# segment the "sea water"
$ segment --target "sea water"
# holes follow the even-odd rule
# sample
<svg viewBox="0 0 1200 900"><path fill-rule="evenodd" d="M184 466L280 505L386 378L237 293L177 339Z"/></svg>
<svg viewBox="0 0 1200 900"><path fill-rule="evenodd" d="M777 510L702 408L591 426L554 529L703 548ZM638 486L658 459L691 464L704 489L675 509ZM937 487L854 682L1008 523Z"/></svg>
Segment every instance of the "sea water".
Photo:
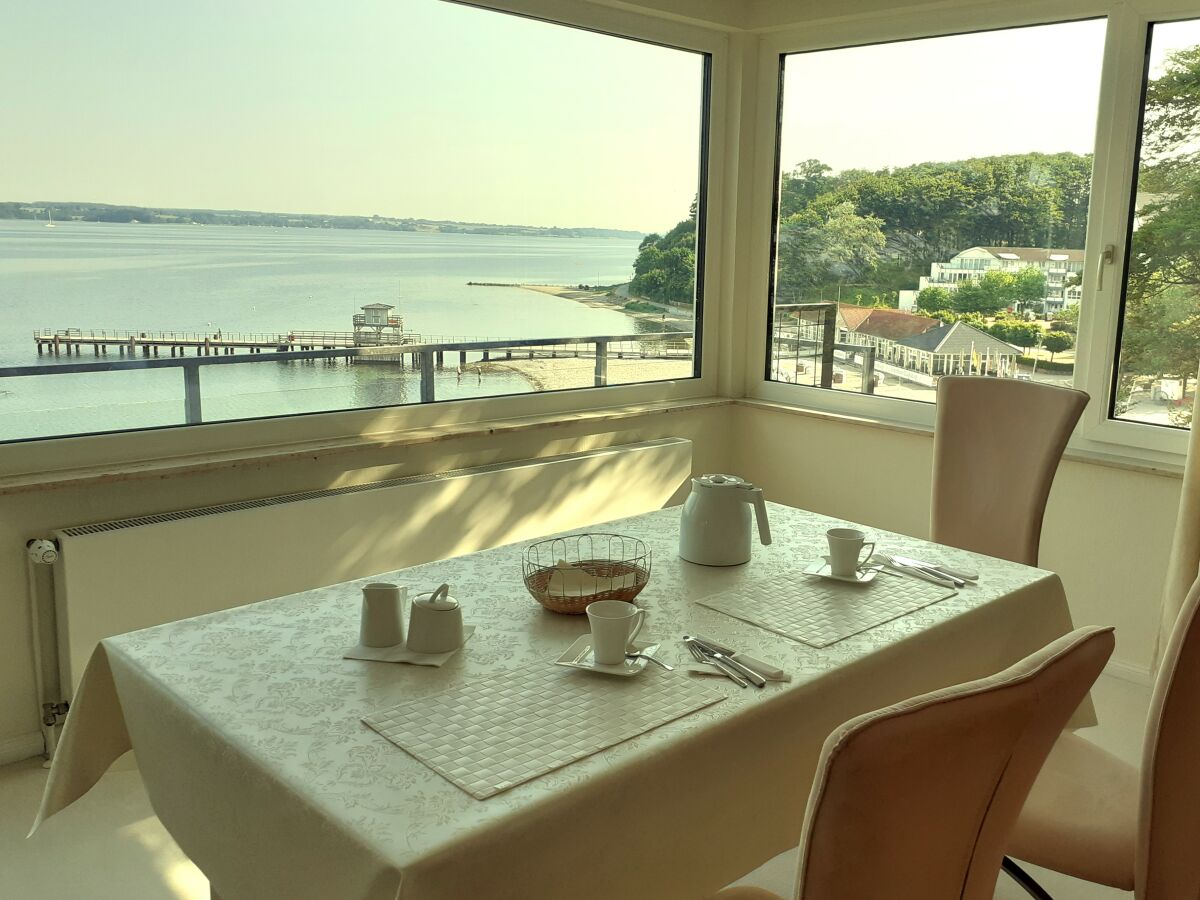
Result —
<svg viewBox="0 0 1200 900"><path fill-rule="evenodd" d="M604 309L518 287L472 286L467 282L499 284L614 284L630 279L638 242L631 240L361 230L64 222L51 229L36 221L0 220L0 366L57 365L122 359L114 345L100 358L86 345L80 355L38 356L32 334L40 329L114 330L286 334L293 331L352 331L351 317L367 303L389 303L412 332L483 339L633 334L647 327L616 309ZM184 420L182 372L172 369L0 378L0 440L181 424ZM355 365L273 361L266 352L236 356L247 364L205 366L200 370L204 422L418 402L419 374L389 365ZM514 372L456 375L457 354L449 353L435 384L439 401L531 391L528 381Z"/></svg>

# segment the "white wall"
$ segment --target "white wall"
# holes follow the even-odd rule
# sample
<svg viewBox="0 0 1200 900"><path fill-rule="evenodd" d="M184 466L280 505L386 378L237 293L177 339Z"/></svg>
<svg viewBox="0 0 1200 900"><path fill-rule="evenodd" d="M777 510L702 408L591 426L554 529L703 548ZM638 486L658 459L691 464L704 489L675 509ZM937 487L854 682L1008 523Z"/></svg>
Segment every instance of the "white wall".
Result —
<svg viewBox="0 0 1200 900"><path fill-rule="evenodd" d="M1044 526L1040 565L1062 575L1076 624L1110 624L1118 627L1114 667L1143 676L1150 663L1159 621L1159 606L1181 486L1179 477L1070 460L1063 461L1051 493ZM932 435L757 405L738 405L734 410L733 470L763 486L770 499L914 536L927 537L932 461Z"/></svg>

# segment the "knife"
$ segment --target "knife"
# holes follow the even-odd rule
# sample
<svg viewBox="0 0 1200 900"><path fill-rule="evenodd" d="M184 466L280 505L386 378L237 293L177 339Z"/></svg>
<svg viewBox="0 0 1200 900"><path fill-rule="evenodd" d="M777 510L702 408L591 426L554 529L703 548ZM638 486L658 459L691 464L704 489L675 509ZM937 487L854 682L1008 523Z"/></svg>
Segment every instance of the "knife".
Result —
<svg viewBox="0 0 1200 900"><path fill-rule="evenodd" d="M758 659L747 653L733 649L707 637L692 635L695 639L724 654L729 657L733 657L756 671L769 681L786 681L790 680L784 671L776 666Z"/></svg>
<svg viewBox="0 0 1200 900"><path fill-rule="evenodd" d="M955 583L947 577L943 577L935 574L929 570L915 567L907 566L898 562L888 563L886 567L895 571L901 574L907 575L945 587L951 588L955 587Z"/></svg>
<svg viewBox="0 0 1200 900"><path fill-rule="evenodd" d="M749 682L729 666L703 652L698 645L685 639L684 643L693 657L699 662L712 667L733 681L740 687L745 688L749 686Z"/></svg>
<svg viewBox="0 0 1200 900"><path fill-rule="evenodd" d="M765 686L766 680L761 674L730 656L718 650L713 646L692 636L685 635L684 639L696 645L706 655L721 663L726 664L760 688Z"/></svg>
<svg viewBox="0 0 1200 900"><path fill-rule="evenodd" d="M947 576L962 581L976 582L979 578L978 574L956 570L941 564L928 562L901 556L892 556L892 559L904 565L911 565L930 570L936 574Z"/></svg>
<svg viewBox="0 0 1200 900"><path fill-rule="evenodd" d="M899 556L891 556L895 564L909 569L918 570L948 581L955 587L964 587L967 582L963 579L940 570L929 564L911 558Z"/></svg>

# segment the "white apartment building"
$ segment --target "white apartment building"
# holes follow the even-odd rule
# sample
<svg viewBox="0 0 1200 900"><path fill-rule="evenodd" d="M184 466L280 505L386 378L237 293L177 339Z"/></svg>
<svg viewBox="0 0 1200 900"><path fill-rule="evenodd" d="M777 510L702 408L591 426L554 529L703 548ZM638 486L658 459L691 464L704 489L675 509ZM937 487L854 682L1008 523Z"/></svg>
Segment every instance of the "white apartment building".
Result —
<svg viewBox="0 0 1200 900"><path fill-rule="evenodd" d="M937 286L953 290L966 280L978 281L986 271L996 270L1014 273L1031 265L1045 273L1047 286L1045 301L1046 313L1052 313L1079 302L1082 296L1082 286L1066 284L1069 275L1082 272L1084 264L1084 251L1080 249L1049 249L1022 247L972 247L957 254L948 261L931 263L930 276L921 276L917 290L903 290L899 292L899 308L903 310L915 309L917 294L926 287Z"/></svg>

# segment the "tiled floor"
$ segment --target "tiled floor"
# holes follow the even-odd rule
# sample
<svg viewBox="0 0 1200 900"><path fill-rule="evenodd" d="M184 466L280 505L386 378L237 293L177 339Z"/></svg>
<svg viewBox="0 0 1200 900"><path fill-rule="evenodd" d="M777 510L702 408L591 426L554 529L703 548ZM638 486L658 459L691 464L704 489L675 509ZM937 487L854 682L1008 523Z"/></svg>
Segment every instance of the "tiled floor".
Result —
<svg viewBox="0 0 1200 900"><path fill-rule="evenodd" d="M24 839L37 807L46 775L38 760L0 768L0 898L38 900L208 900L207 880L178 848L151 811L132 758L126 757L84 798L62 814L48 821L33 839ZM1142 734L1149 694L1146 688L1105 675L1097 685L1094 694L1101 725L1083 733L1123 758L1136 763L1140 755ZM1057 900L1108 900L1131 895L1035 870L1035 874ZM786 894L792 873L792 860L786 854L765 865L747 880ZM1024 900L1025 895L1002 876L995 900Z"/></svg>

